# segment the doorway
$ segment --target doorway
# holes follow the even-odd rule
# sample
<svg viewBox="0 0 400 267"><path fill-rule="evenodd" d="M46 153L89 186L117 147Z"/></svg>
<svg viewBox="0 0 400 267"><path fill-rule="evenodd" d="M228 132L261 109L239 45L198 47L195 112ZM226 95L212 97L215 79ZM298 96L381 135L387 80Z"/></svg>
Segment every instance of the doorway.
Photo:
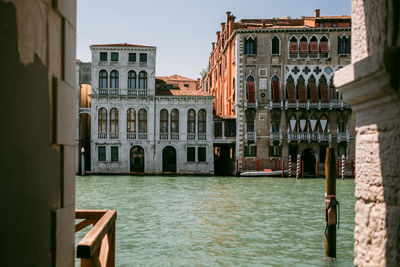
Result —
<svg viewBox="0 0 400 267"><path fill-rule="evenodd" d="M175 148L171 146L168 146L163 149L162 156L163 172L176 172L176 152Z"/></svg>
<svg viewBox="0 0 400 267"><path fill-rule="evenodd" d="M135 146L131 148L130 153L130 171L133 172L144 172L144 151L142 147L138 146Z"/></svg>
<svg viewBox="0 0 400 267"><path fill-rule="evenodd" d="M306 148L302 153L301 158L304 163L304 176L315 176L316 172L316 161L315 152L310 148Z"/></svg>

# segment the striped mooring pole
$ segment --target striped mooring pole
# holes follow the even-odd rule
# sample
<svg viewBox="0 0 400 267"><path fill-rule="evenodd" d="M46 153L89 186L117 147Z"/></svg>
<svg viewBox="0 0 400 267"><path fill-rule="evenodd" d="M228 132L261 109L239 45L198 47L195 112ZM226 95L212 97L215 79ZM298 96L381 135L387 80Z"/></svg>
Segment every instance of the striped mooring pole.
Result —
<svg viewBox="0 0 400 267"><path fill-rule="evenodd" d="M291 160L291 154L289 154L288 161L288 170L289 168L288 173L288 177L291 177L291 166L292 168L291 163L292 165Z"/></svg>
<svg viewBox="0 0 400 267"><path fill-rule="evenodd" d="M298 154L297 157L297 162L296 175L296 179L300 178L299 177L300 169L300 154Z"/></svg>
<svg viewBox="0 0 400 267"><path fill-rule="evenodd" d="M345 156L343 153L341 159L342 160L341 163L341 173L342 179L344 179L345 171Z"/></svg>

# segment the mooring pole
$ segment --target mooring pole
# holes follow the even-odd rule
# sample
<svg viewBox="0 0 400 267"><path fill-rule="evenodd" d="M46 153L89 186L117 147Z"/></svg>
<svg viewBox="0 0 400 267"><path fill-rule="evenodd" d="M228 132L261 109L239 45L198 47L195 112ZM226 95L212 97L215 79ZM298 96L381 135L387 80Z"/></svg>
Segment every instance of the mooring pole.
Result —
<svg viewBox="0 0 400 267"><path fill-rule="evenodd" d="M303 179L304 177L304 160L302 160L301 163L301 175Z"/></svg>
<svg viewBox="0 0 400 267"><path fill-rule="evenodd" d="M85 150L83 146L81 149L81 175L84 176L85 176L85 158L84 153L85 155Z"/></svg>
<svg viewBox="0 0 400 267"><path fill-rule="evenodd" d="M282 160L282 179L284 176L284 160Z"/></svg>
<svg viewBox="0 0 400 267"><path fill-rule="evenodd" d="M330 148L328 147L326 151L325 170L326 179L325 188L325 205L326 209L325 215L326 219L325 242L325 256L331 258L336 258L336 207L329 211L331 204L332 198L336 199L336 159L335 152L334 148Z"/></svg>

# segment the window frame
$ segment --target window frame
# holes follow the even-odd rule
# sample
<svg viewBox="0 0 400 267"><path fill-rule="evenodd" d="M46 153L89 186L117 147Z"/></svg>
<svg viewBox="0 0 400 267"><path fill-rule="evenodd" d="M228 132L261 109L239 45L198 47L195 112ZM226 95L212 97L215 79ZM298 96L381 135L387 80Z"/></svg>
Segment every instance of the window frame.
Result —
<svg viewBox="0 0 400 267"><path fill-rule="evenodd" d="M120 88L119 87L119 72L116 70L112 70L110 73L110 84L109 88L114 89Z"/></svg>
<svg viewBox="0 0 400 267"><path fill-rule="evenodd" d="M203 162L203 163L207 162L207 155L206 151L207 153L206 147L197 147L197 162Z"/></svg>
<svg viewBox="0 0 400 267"><path fill-rule="evenodd" d="M136 112L134 108L129 108L127 111L127 132L132 133L136 133ZM132 126L133 124L133 128L132 130Z"/></svg>
<svg viewBox="0 0 400 267"><path fill-rule="evenodd" d="M192 163L196 162L196 148L194 147L187 147L187 159L186 157L187 163Z"/></svg>
<svg viewBox="0 0 400 267"><path fill-rule="evenodd" d="M136 53L128 53L128 62L133 63L137 62L136 61Z"/></svg>
<svg viewBox="0 0 400 267"><path fill-rule="evenodd" d="M108 60L108 53L106 52L99 52L99 61L102 62L107 62ZM105 59L102 59L103 56L105 56Z"/></svg>
<svg viewBox="0 0 400 267"><path fill-rule="evenodd" d="M118 133L119 131L119 112L117 108L112 108L109 113L110 117L110 133Z"/></svg>
<svg viewBox="0 0 400 267"><path fill-rule="evenodd" d="M98 157L97 158L98 162L106 162L107 158L106 160L106 146L99 146L97 147L98 151L98 155L97 155Z"/></svg>
<svg viewBox="0 0 400 267"><path fill-rule="evenodd" d="M139 56L139 62L142 63L147 63L147 53L140 53Z"/></svg>
<svg viewBox="0 0 400 267"><path fill-rule="evenodd" d="M110 161L113 162L118 162L119 160L119 147L117 146L111 146L110 153ZM116 155L115 152L115 148L116 150ZM114 157L115 155L116 157L116 158Z"/></svg>
<svg viewBox="0 0 400 267"><path fill-rule="evenodd" d="M117 52L111 52L111 57L110 55L111 62L118 62L119 60L119 53Z"/></svg>

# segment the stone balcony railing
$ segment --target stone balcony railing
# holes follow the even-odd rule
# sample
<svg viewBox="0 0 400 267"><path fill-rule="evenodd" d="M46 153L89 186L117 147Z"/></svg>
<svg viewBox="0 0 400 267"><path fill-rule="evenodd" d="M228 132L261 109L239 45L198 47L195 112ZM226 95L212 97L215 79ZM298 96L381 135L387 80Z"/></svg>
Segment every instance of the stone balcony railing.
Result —
<svg viewBox="0 0 400 267"><path fill-rule="evenodd" d="M97 88L92 90L95 95L106 96L147 96L148 94L149 89L121 89L117 88L113 89L107 88Z"/></svg>
<svg viewBox="0 0 400 267"><path fill-rule="evenodd" d="M302 132L288 132L288 140L291 141L299 141L297 142L303 141L312 142L310 141L325 142L330 142L331 140L331 134L327 132L328 133L318 133L312 132L314 133Z"/></svg>
<svg viewBox="0 0 400 267"><path fill-rule="evenodd" d="M187 140L196 140L196 134L194 133L187 133Z"/></svg>
<svg viewBox="0 0 400 267"><path fill-rule="evenodd" d="M350 140L350 134L348 132L344 132L342 133L338 132L337 135L337 141L340 142L344 142L342 141L349 142Z"/></svg>
<svg viewBox="0 0 400 267"><path fill-rule="evenodd" d="M206 133L198 133L198 140L206 140Z"/></svg>
<svg viewBox="0 0 400 267"><path fill-rule="evenodd" d="M297 99L296 102L290 102L286 99L283 104L279 106L273 104L279 104L277 103L270 104L270 109L274 108L278 108L282 109L283 107L286 109L292 109L290 108L299 109L328 109L332 110L333 109L337 109L350 108L350 105L345 104L342 100L332 100L329 102L322 102L320 101L316 102L312 102L308 99L307 102L301 102Z"/></svg>
<svg viewBox="0 0 400 267"><path fill-rule="evenodd" d="M256 138L256 133L254 132L247 132L246 135L246 140L253 140L253 142Z"/></svg>
<svg viewBox="0 0 400 267"><path fill-rule="evenodd" d="M280 132L271 132L270 135L270 139L273 141L278 141L282 140L282 133Z"/></svg>

